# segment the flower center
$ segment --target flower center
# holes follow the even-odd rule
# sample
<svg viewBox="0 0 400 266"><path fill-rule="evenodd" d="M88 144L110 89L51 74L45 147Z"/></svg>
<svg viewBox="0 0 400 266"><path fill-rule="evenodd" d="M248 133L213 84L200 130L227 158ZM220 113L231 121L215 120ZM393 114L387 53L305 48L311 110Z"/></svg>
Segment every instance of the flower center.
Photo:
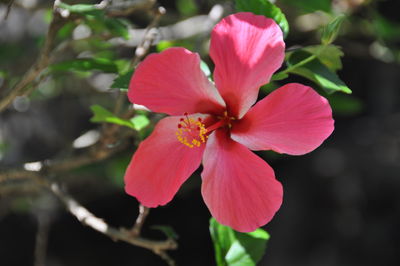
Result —
<svg viewBox="0 0 400 266"><path fill-rule="evenodd" d="M187 113L184 114L185 118L180 118L180 122L178 125L178 129L176 133L177 139L183 144L191 148L196 147L200 147L201 144L205 142L208 137L206 134L207 130L202 122L201 118L196 119L189 118Z"/></svg>
<svg viewBox="0 0 400 266"><path fill-rule="evenodd" d="M178 141L187 146L191 148L196 147L200 147L202 143L205 143L207 139L209 134L215 130L222 127L227 126L230 128L232 127L231 121L236 119L227 115L229 114L225 111L223 116L217 116L218 121L210 126L206 127L201 118L199 118L196 120L192 118L189 118L188 113L184 113L184 118L181 118L177 126L178 128L176 134Z"/></svg>

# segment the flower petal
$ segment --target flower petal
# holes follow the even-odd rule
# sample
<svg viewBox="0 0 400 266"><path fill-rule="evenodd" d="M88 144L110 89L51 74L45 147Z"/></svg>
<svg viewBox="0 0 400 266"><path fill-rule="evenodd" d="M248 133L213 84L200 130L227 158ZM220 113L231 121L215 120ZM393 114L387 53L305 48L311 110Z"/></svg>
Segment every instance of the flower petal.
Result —
<svg viewBox="0 0 400 266"><path fill-rule="evenodd" d="M285 45L283 41L282 32L278 25L271 19L262 16L244 12L231 15L225 18L214 27L211 37L210 55L215 64L214 79L217 87L227 105L231 115L241 118L255 102L257 98L259 87L269 82L272 75L281 65L283 61Z"/></svg>
<svg viewBox="0 0 400 266"><path fill-rule="evenodd" d="M280 153L285 153L293 155L299 155L307 153L317 148L332 132L334 128L334 121L332 117L332 110L327 100L316 92L310 87L295 83L290 83L276 90L255 105L237 124L233 125L231 137L235 140L253 150L273 150Z"/></svg>
<svg viewBox="0 0 400 266"><path fill-rule="evenodd" d="M200 69L200 58L198 54L189 51L183 48L170 48L160 53L149 55L137 68L130 82L128 94L129 100L133 103L143 105L155 112L160 112L172 115L181 115L186 112L189 113L214 113L218 114L223 113L225 104L215 87L207 78Z"/></svg>
<svg viewBox="0 0 400 266"><path fill-rule="evenodd" d="M151 135L140 144L131 161L125 174L125 191L130 195L135 197L144 205L148 207L156 207L159 205L164 205L170 201L176 193L179 188L194 171L199 167L204 149L205 145L198 147L190 148L180 143L177 139L176 134L179 117L168 117L159 121Z"/></svg>
<svg viewBox="0 0 400 266"><path fill-rule="evenodd" d="M202 193L204 200L212 215L220 223L229 226L238 231L245 232L249 232L269 222L280 207L282 202L283 193L282 186L275 178L273 169L264 161L244 146L230 139L227 133L223 130L216 130L209 138L203 158L204 169L202 173Z"/></svg>

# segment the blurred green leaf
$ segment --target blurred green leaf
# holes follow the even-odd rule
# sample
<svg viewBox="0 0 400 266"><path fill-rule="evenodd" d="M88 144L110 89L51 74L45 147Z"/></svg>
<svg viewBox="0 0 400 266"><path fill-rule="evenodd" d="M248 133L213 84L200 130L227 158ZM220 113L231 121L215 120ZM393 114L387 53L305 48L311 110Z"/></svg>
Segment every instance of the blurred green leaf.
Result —
<svg viewBox="0 0 400 266"><path fill-rule="evenodd" d="M98 123L103 123L103 122L116 124L118 125L125 126L131 128L135 130L135 126L131 120L128 120L122 119L116 116L111 112L99 105L93 105L90 107L94 115L90 120L91 122Z"/></svg>
<svg viewBox="0 0 400 266"><path fill-rule="evenodd" d="M331 0L281 0L283 3L291 5L301 9L304 12L309 13L314 12L319 10L327 12L331 12Z"/></svg>
<svg viewBox="0 0 400 266"><path fill-rule="evenodd" d="M183 40L165 41L161 41L157 44L156 48L157 52L160 52L167 49L171 47L182 47L192 51L196 49L195 46L193 39L181 39Z"/></svg>
<svg viewBox="0 0 400 266"><path fill-rule="evenodd" d="M124 177L126 170L127 166L130 162L131 156L126 154L122 154L124 155L117 156L109 159L106 164L103 165L106 167L106 172L108 177L112 184L119 188L123 188L125 184L124 181Z"/></svg>
<svg viewBox="0 0 400 266"><path fill-rule="evenodd" d="M119 125L128 127L137 131L139 131L146 127L150 124L149 120L145 115L141 114L135 116L131 119L123 119L116 116L113 113L99 105L93 105L90 107L94 115L90 120L91 122L98 123L103 123L103 122L116 124Z"/></svg>
<svg viewBox="0 0 400 266"><path fill-rule="evenodd" d="M127 73L132 70L132 67L130 65L131 61L126 59L118 59L113 61L118 68L118 73L121 74Z"/></svg>
<svg viewBox="0 0 400 266"><path fill-rule="evenodd" d="M396 41L400 40L400 24L390 20L384 17L377 13L375 13L371 22L372 22L373 28L374 30L374 34L386 41Z"/></svg>
<svg viewBox="0 0 400 266"><path fill-rule="evenodd" d="M127 25L121 20L116 18L104 18L103 20L106 27L111 33L117 36L120 36L127 40L131 39L130 38L130 36Z"/></svg>
<svg viewBox="0 0 400 266"><path fill-rule="evenodd" d="M362 111L364 107L363 102L359 99L350 95L337 94L333 94L328 96L328 99L331 106L335 114L346 115L356 115L362 112Z"/></svg>
<svg viewBox="0 0 400 266"><path fill-rule="evenodd" d="M7 70L0 70L0 79L4 79L8 77L9 74L8 74Z"/></svg>
<svg viewBox="0 0 400 266"><path fill-rule="evenodd" d="M128 90L130 81L133 74L134 70L131 70L127 72L127 73L119 75L115 80L114 78L113 84L112 82L111 88L117 88L123 90Z"/></svg>
<svg viewBox="0 0 400 266"><path fill-rule="evenodd" d="M290 54L286 61L289 65L288 72L302 76L316 83L328 93L332 93L336 91L339 91L350 94L352 92L343 81L341 81L339 77L316 58L298 67L292 67L308 59L313 57L313 55L305 51L300 50L294 52Z"/></svg>
<svg viewBox="0 0 400 266"><path fill-rule="evenodd" d="M103 10L99 9L96 5L86 4L82 4L70 5L62 2L58 2L58 7L69 11L72 13L80 14L85 15L91 15L96 16L103 13Z"/></svg>
<svg viewBox="0 0 400 266"><path fill-rule="evenodd" d="M32 204L31 199L27 198L18 198L20 197L16 198L11 202L11 206L12 210L17 212L20 213L26 213L31 210Z"/></svg>
<svg viewBox="0 0 400 266"><path fill-rule="evenodd" d="M150 120L144 115L136 115L129 121L131 121L133 125L135 130L139 131L144 128L148 126L150 124Z"/></svg>
<svg viewBox="0 0 400 266"><path fill-rule="evenodd" d="M164 233L167 237L167 238L178 239L178 237L179 237L175 231L171 226L159 225L155 225L150 227L153 229L158 230Z"/></svg>
<svg viewBox="0 0 400 266"><path fill-rule="evenodd" d="M159 52L160 52L168 48L175 46L175 43L172 41L162 40L164 41L160 41L156 46L156 50Z"/></svg>
<svg viewBox="0 0 400 266"><path fill-rule="evenodd" d="M229 227L219 224L214 218L210 218L210 233L214 244L217 266L252 266L257 264L265 253L266 245L270 237L266 231L262 229L258 229L253 232L247 233L241 233L235 231Z"/></svg>
<svg viewBox="0 0 400 266"><path fill-rule="evenodd" d="M188 16L193 15L197 12L198 9L195 1L193 0L177 0L176 3L177 8L181 14Z"/></svg>
<svg viewBox="0 0 400 266"><path fill-rule="evenodd" d="M321 40L322 44L327 45L332 43L336 38L340 30L340 28L342 24L346 17L346 16L342 14L337 16L333 19L333 20L323 27L322 32Z"/></svg>
<svg viewBox="0 0 400 266"><path fill-rule="evenodd" d="M57 33L57 37L61 39L62 40L64 40L71 36L73 31L74 30L76 26L74 22L68 22L62 27L61 28Z"/></svg>
<svg viewBox="0 0 400 266"><path fill-rule="evenodd" d="M120 36L128 40L130 37L127 25L120 18L115 18L107 17L103 9L99 9L97 5L85 4L81 4L71 5L61 2L59 4L59 8L65 9L73 13L82 15L86 17L86 21L89 26L98 33L103 33L104 29L106 29L111 33L117 36Z"/></svg>
<svg viewBox="0 0 400 266"><path fill-rule="evenodd" d="M103 72L114 73L118 73L118 68L116 64L111 60L103 58L80 58L82 59L77 59L65 61L51 65L49 68L52 71L70 71L72 70L79 71L102 70Z"/></svg>
<svg viewBox="0 0 400 266"><path fill-rule="evenodd" d="M341 57L344 55L340 47L333 45L313 45L315 46L310 46L302 48L302 50L306 51L312 54L315 54L320 61L327 67L334 72L341 69L342 68Z"/></svg>
<svg viewBox="0 0 400 266"><path fill-rule="evenodd" d="M49 8L47 10L46 8L43 14L43 18L44 22L47 22L45 23L50 24L53 18L53 9Z"/></svg>
<svg viewBox="0 0 400 266"><path fill-rule="evenodd" d="M289 31L289 25L284 14L282 13L281 9L267 0L235 0L236 6L237 11L251 12L258 15L263 15L274 20L280 27L283 33L284 37L286 37Z"/></svg>

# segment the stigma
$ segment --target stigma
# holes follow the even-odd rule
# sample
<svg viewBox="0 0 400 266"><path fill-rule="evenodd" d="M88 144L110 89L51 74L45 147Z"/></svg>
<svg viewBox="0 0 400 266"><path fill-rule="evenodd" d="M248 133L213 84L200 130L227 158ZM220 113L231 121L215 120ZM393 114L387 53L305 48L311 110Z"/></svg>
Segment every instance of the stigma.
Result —
<svg viewBox="0 0 400 266"><path fill-rule="evenodd" d="M189 117L187 113L185 113L183 118L181 118L177 126L178 128L176 134L178 141L190 148L196 147L200 147L202 143L205 143L208 137L207 134L208 131L203 123L202 118L194 119Z"/></svg>

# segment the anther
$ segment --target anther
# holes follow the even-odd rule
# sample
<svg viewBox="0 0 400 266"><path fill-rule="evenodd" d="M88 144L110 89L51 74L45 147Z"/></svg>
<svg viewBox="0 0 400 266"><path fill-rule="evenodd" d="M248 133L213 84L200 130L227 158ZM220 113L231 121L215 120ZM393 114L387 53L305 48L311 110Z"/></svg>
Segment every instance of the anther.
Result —
<svg viewBox="0 0 400 266"><path fill-rule="evenodd" d="M201 118L194 119L189 117L186 111L184 114L186 118L180 118L180 122L177 124L178 129L175 134L176 134L177 140L186 146L190 148L196 147L200 147L202 143L205 143L207 139L207 130L202 122Z"/></svg>

